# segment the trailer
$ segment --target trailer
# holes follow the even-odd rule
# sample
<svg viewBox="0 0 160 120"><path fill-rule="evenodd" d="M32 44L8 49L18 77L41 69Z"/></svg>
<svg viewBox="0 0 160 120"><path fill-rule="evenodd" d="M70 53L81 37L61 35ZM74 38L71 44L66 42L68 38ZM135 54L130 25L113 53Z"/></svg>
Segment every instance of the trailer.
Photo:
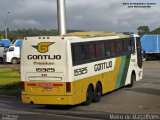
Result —
<svg viewBox="0 0 160 120"><path fill-rule="evenodd" d="M147 60L160 59L160 34L158 35L144 35L141 39L142 49L145 51L145 55L143 57L144 60Z"/></svg>
<svg viewBox="0 0 160 120"><path fill-rule="evenodd" d="M10 40L8 39L1 39L0 42L0 64L2 64L4 60L3 57L4 50L7 48L12 44Z"/></svg>

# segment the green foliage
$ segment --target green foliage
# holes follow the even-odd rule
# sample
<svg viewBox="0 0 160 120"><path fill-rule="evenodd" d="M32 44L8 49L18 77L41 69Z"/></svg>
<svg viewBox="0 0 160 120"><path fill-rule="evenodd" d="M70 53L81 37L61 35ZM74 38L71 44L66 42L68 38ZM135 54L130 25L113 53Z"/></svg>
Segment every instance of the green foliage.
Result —
<svg viewBox="0 0 160 120"><path fill-rule="evenodd" d="M13 30L8 32L8 39L12 40L17 39L23 39L25 37L40 36L57 36L58 34L58 30L39 30L35 28L33 29L29 28L29 29L22 28L24 29ZM5 31L0 31L0 38L3 39L5 35L4 32ZM81 30L69 30L67 31L68 33L73 32L77 32Z"/></svg>
<svg viewBox="0 0 160 120"><path fill-rule="evenodd" d="M137 28L139 36L140 35L148 34L150 31L150 30L148 26L141 26Z"/></svg>
<svg viewBox="0 0 160 120"><path fill-rule="evenodd" d="M150 34L160 34L160 28L158 28L154 30L150 32L148 33Z"/></svg>

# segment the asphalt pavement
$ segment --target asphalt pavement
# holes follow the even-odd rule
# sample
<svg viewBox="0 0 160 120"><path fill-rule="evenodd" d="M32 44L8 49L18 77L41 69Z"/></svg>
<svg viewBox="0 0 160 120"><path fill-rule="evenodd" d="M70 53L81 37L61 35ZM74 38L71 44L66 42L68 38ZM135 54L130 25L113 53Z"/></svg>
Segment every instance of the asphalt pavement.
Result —
<svg viewBox="0 0 160 120"><path fill-rule="evenodd" d="M160 119L160 65L160 61L146 61L148 62L144 62L144 76L142 80L135 82L133 87L129 88L125 87L111 93L104 95L99 103L93 103L89 106L78 105L74 106L56 106L34 105L30 105L22 104L20 98L10 97L4 96L0 96L0 119L6 120L4 119L7 118L14 118L14 120L49 120L57 120L61 119L70 120L80 120L85 119L83 120L113 119L125 119L129 118L133 119L138 120L140 119L142 120L154 118L156 120ZM144 119L141 119L142 117L136 117L132 115L143 115ZM145 116L144 115L149 115L147 116L149 117Z"/></svg>

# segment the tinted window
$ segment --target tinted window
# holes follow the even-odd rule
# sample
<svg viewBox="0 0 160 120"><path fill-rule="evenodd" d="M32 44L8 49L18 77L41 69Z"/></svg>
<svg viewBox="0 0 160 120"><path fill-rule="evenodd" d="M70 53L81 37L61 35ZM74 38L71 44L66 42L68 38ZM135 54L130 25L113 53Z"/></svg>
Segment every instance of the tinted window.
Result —
<svg viewBox="0 0 160 120"><path fill-rule="evenodd" d="M125 38L124 45L124 50L125 52L129 52L130 50L130 41L126 39Z"/></svg>
<svg viewBox="0 0 160 120"><path fill-rule="evenodd" d="M124 50L123 45L123 41L121 40L115 40L115 54L119 54L123 53Z"/></svg>
<svg viewBox="0 0 160 120"><path fill-rule="evenodd" d="M78 45L73 45L72 47L72 51L73 57L72 58L75 63L79 62L80 61L88 60L90 56L89 50L90 52L89 48L89 45L85 44L79 44L81 45L76 44Z"/></svg>
<svg viewBox="0 0 160 120"><path fill-rule="evenodd" d="M90 56L89 50L89 46L86 44L78 46L80 51L80 55L79 53L80 57L80 60L85 61L83 60L88 60Z"/></svg>
<svg viewBox="0 0 160 120"><path fill-rule="evenodd" d="M134 37L133 39L129 38L128 38L124 40L124 51L127 52L131 52L135 51L135 46Z"/></svg>
<svg viewBox="0 0 160 120"><path fill-rule="evenodd" d="M101 58L105 57L105 46L103 42L101 43L95 43L96 51L96 58Z"/></svg>
<svg viewBox="0 0 160 120"><path fill-rule="evenodd" d="M76 45L73 46L73 44L71 48L72 54L72 60L74 64L78 62L78 57L76 57L77 52L78 54L78 49L76 49Z"/></svg>
<svg viewBox="0 0 160 120"><path fill-rule="evenodd" d="M10 47L9 50L9 52L14 51L14 47Z"/></svg>
<svg viewBox="0 0 160 120"><path fill-rule="evenodd" d="M132 54L135 50L135 48L134 39L130 38L125 38L123 39L110 40L102 41L96 41L80 43L74 43L70 46L72 46L72 55L73 65L78 65L87 63L92 62L109 58L116 57L127 54Z"/></svg>
<svg viewBox="0 0 160 120"><path fill-rule="evenodd" d="M106 55L107 57L111 56L111 41L108 41L106 42L105 43L106 48L105 46L106 49Z"/></svg>
<svg viewBox="0 0 160 120"><path fill-rule="evenodd" d="M111 55L115 55L115 45L113 40L111 43Z"/></svg>
<svg viewBox="0 0 160 120"><path fill-rule="evenodd" d="M89 44L90 57L90 59L95 59L96 57L96 55L95 44L91 43L93 44Z"/></svg>

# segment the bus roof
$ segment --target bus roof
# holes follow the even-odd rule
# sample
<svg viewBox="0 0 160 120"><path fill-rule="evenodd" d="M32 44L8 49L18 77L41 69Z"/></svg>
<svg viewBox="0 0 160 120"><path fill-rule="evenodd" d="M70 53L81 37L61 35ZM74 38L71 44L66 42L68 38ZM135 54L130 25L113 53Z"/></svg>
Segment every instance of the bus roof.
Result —
<svg viewBox="0 0 160 120"><path fill-rule="evenodd" d="M138 37L138 35L134 34L126 34L122 33L110 32L72 32L74 33L69 33L62 36L45 36L29 37L25 37L24 40L28 40L43 39L50 39L61 38L65 40L75 40L81 38L86 40L87 39L91 39L93 40L95 38L102 38L106 39L106 37L109 38L117 38L115 37L123 38L134 37Z"/></svg>
<svg viewBox="0 0 160 120"><path fill-rule="evenodd" d="M115 36L118 34L114 32L72 32L74 33L69 33L63 36L76 36L84 38L88 38L101 37L111 36Z"/></svg>

